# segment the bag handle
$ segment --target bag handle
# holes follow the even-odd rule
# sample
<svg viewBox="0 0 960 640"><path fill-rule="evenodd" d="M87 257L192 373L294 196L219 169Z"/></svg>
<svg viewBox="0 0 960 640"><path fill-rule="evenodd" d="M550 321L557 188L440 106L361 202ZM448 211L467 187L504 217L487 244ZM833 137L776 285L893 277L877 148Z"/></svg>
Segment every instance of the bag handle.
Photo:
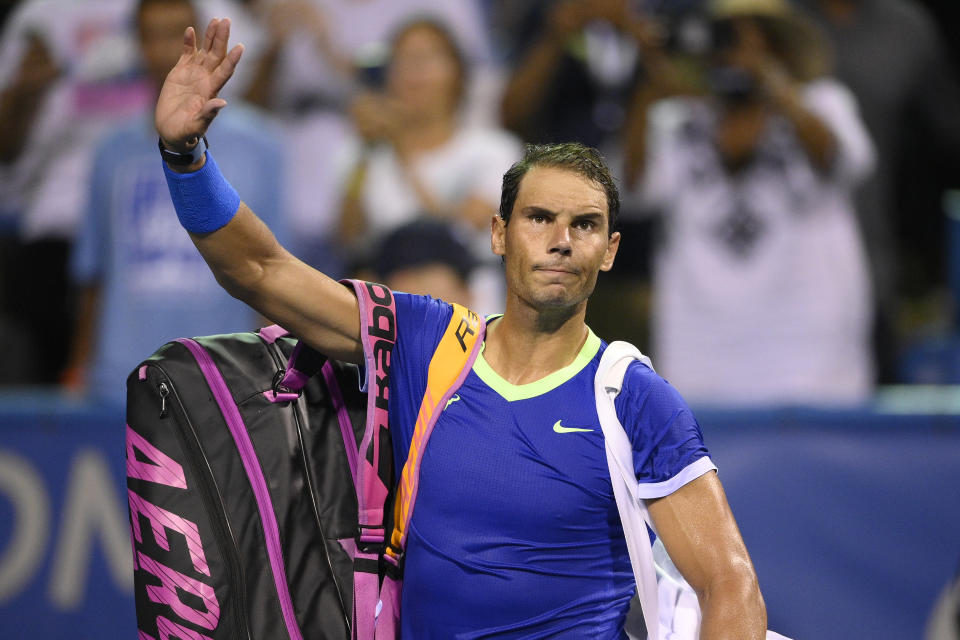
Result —
<svg viewBox="0 0 960 640"><path fill-rule="evenodd" d="M282 378L274 382L274 388L263 394L272 402L283 402L295 400L309 380L320 372L327 360L325 356L302 341L298 341L288 359ZM277 324L259 329L258 334L267 344L273 344L280 338L290 335L286 329Z"/></svg>
<svg viewBox="0 0 960 640"><path fill-rule="evenodd" d="M351 632L353 640L372 640L375 634L380 593L380 563L386 539L384 524L385 503L393 482L392 452L389 448L389 375L392 351L396 338L396 311L394 298L390 289L383 285L357 280L341 280L352 287L357 297L360 317L360 338L363 347L367 396L366 426L358 453L355 480L358 509L358 526L356 551L354 555L354 587Z"/></svg>
<svg viewBox="0 0 960 640"><path fill-rule="evenodd" d="M356 450L352 433L348 439L341 410L338 414L354 481L358 506L358 526L356 550L353 555L354 575L353 607L351 613L351 633L354 640L374 638L379 595L380 560L386 541L384 522L385 503L393 482L392 454L388 445L389 372L391 355L396 336L395 302L391 290L381 284L351 279L340 282L352 287L357 297L360 316L360 339L363 347L367 394L366 423L360 447ZM309 380L324 369L327 358L299 340L290 356L282 378L275 383L275 388L265 394L273 403L296 399ZM269 344L290 333L277 324L260 330L259 336Z"/></svg>

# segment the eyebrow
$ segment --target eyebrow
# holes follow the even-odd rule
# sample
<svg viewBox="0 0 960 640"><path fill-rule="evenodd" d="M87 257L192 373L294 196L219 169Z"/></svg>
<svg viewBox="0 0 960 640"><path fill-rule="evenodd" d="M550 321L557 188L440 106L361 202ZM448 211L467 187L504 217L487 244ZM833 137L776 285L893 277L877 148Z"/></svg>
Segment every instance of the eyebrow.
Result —
<svg viewBox="0 0 960 640"><path fill-rule="evenodd" d="M574 221L591 220L601 220L605 218L604 214L597 212L587 212L583 213L574 215Z"/></svg>
<svg viewBox="0 0 960 640"><path fill-rule="evenodd" d="M534 205L524 207L521 211L521 214L528 215L535 214L546 215L554 217L558 215L556 212L546 208ZM590 211L576 214L574 214L574 220L587 220L602 219L605 215L601 212Z"/></svg>

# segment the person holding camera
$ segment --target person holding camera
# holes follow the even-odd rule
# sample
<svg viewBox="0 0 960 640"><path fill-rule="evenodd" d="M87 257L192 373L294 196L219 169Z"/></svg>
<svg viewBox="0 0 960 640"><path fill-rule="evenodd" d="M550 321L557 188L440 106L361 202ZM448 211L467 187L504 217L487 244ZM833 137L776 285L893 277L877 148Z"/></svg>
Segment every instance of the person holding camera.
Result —
<svg viewBox="0 0 960 640"><path fill-rule="evenodd" d="M873 170L874 150L851 92L828 76L829 56L819 31L785 0L716 0L709 5L709 51L704 66L703 93L652 101L657 94L657 73L638 89L627 136L627 182L636 185L645 204L662 214L663 232L654 255L652 340L659 371L696 403L743 405L857 403L868 398L874 377L870 345L871 290L866 259L852 200L854 188Z"/></svg>

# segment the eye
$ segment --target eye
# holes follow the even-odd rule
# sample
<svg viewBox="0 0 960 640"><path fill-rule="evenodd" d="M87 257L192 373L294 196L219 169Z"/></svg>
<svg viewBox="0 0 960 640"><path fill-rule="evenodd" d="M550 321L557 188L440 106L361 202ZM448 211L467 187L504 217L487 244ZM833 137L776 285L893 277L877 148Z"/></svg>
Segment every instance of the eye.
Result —
<svg viewBox="0 0 960 640"><path fill-rule="evenodd" d="M597 224L596 221L588 219L582 219L584 220L579 220L574 223L574 227L579 230L586 231L590 231L596 228Z"/></svg>

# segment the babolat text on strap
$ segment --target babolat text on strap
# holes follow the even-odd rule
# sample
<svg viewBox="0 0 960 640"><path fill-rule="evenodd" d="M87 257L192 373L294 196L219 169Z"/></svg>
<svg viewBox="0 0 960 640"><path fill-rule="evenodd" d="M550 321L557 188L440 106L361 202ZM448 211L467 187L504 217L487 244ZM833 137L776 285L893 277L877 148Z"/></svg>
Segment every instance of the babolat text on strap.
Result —
<svg viewBox="0 0 960 640"><path fill-rule="evenodd" d="M380 599L380 561L385 547L386 535L384 518L386 501L394 481L392 451L389 445L389 373L392 350L396 340L396 310L392 291L383 285L357 280L342 280L352 286L358 299L360 318L360 338L363 346L367 393L367 423L358 453L355 483L358 502L358 522L357 547L354 559L354 587L352 633L353 640L372 640L383 632L377 626L378 603Z"/></svg>

